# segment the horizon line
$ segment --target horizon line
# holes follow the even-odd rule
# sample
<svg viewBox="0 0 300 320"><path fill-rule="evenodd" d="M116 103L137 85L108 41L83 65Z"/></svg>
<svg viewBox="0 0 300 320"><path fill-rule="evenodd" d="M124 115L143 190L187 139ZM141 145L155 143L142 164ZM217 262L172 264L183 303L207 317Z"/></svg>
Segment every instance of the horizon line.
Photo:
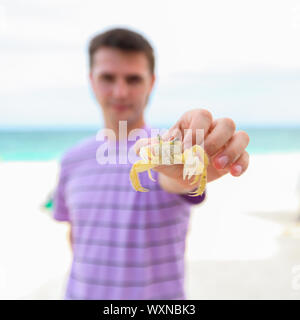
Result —
<svg viewBox="0 0 300 320"><path fill-rule="evenodd" d="M104 127L102 123L98 125L29 125L31 126L25 125L12 125L0 126L0 132L9 131L48 131L46 130L53 131L66 131L77 130L81 131L88 130L98 130ZM237 128L245 127L246 128L270 128L268 129L275 128L300 128L300 123L236 123ZM152 123L151 127L155 128L155 126L158 128L168 128L172 126L172 124Z"/></svg>

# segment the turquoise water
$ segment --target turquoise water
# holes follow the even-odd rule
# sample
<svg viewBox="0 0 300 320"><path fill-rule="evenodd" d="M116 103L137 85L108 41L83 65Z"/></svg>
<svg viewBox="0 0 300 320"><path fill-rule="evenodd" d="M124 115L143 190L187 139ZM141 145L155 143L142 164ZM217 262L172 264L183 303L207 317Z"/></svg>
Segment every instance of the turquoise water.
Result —
<svg viewBox="0 0 300 320"><path fill-rule="evenodd" d="M96 134L97 130L93 129L74 129L70 130L36 130L30 131L26 130L22 131L0 131L0 159L6 161L15 161L50 160L59 159L64 151L82 139ZM241 128L246 131L250 137L250 143L246 151L252 154L263 154L277 152L281 153L290 152L300 152L300 127L286 128L279 127L267 128L252 127L246 128Z"/></svg>

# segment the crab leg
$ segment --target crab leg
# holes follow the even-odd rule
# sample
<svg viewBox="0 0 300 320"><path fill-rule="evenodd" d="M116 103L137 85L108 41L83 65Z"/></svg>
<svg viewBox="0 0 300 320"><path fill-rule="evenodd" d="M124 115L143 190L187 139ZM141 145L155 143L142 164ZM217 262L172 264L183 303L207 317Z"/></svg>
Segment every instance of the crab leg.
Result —
<svg viewBox="0 0 300 320"><path fill-rule="evenodd" d="M152 177L151 170L151 169L146 170L148 171L148 176L151 180L155 182L156 180Z"/></svg>
<svg viewBox="0 0 300 320"><path fill-rule="evenodd" d="M148 175L153 179L149 170L156 166L155 165L147 163L144 162L144 160L140 160L133 164L133 165L130 171L130 179L134 188L136 191L145 192L150 191L141 185L139 180L138 173L145 172L143 171L148 171Z"/></svg>
<svg viewBox="0 0 300 320"><path fill-rule="evenodd" d="M203 165L200 161L199 167L198 165L197 172L198 174L195 175L195 179L194 180L191 184L192 184L196 183L199 179L201 173L207 170L207 168L209 164L209 160L207 155L202 148L198 145L194 145L193 148L193 152L197 153L201 153L200 154L203 160Z"/></svg>
<svg viewBox="0 0 300 320"><path fill-rule="evenodd" d="M197 196L202 195L205 189L205 188L207 181L207 172L208 171L204 170L201 176L200 183L200 184L197 190L193 192L190 192L189 195L192 196Z"/></svg>

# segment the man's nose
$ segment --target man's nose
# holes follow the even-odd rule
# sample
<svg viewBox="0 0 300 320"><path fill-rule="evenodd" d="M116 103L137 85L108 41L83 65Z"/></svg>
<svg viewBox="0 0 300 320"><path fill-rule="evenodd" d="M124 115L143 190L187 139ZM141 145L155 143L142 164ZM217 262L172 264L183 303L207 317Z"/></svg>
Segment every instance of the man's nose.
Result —
<svg viewBox="0 0 300 320"><path fill-rule="evenodd" d="M115 83L113 91L115 98L125 98L127 96L128 92L128 86L125 81L120 80Z"/></svg>

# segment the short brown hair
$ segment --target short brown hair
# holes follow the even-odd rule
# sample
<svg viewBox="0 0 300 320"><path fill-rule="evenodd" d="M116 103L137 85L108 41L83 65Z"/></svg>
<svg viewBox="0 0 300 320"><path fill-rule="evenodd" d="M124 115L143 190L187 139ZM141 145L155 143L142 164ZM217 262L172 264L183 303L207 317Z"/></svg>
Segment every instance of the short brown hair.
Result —
<svg viewBox="0 0 300 320"><path fill-rule="evenodd" d="M89 65L92 69L93 61L93 57L95 52L102 47L106 47L118 49L123 51L132 52L143 52L146 56L149 63L149 67L152 74L154 73L155 65L155 59L153 49L148 40L144 38L141 34L124 28L115 28L106 31L95 36L91 39L89 45L88 49L89 53Z"/></svg>

